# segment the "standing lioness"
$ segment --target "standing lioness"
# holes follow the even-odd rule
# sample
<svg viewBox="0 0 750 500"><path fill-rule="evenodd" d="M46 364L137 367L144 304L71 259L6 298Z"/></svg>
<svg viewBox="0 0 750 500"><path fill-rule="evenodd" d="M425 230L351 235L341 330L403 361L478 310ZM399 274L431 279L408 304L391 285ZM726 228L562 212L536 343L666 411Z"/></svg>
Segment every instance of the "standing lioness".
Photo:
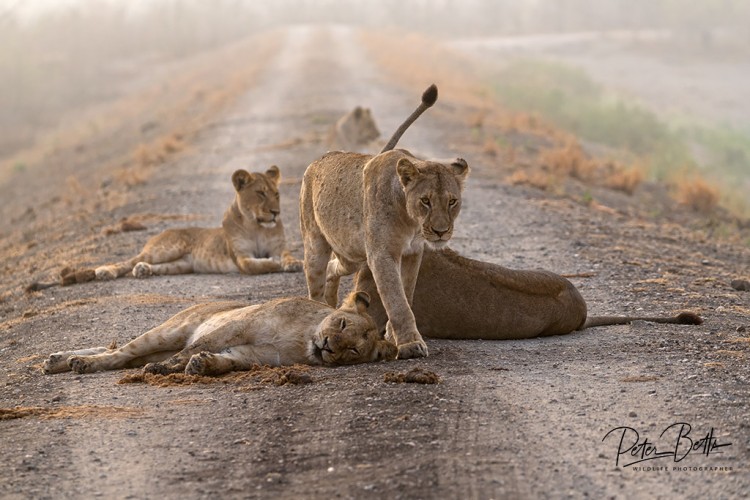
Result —
<svg viewBox="0 0 750 500"><path fill-rule="evenodd" d="M365 262L371 270L388 316L387 338L394 340L398 346L398 358L427 357L427 347L419 332L410 306L425 242L437 247L443 246L452 237L454 220L460 211L463 184L470 168L462 158L449 163L419 160L404 150L386 151L392 148L409 123L437 99L437 90L433 85L423 96L422 104L393 137L382 153L375 156L344 152L329 153L311 164L304 174L300 197L301 226L305 253L305 270L310 298L333 305L337 302L339 277L356 272ZM332 251L336 258L329 262Z"/></svg>
<svg viewBox="0 0 750 500"><path fill-rule="evenodd" d="M154 275L197 273L230 273L259 274L284 271L292 272L301 270L301 262L293 257L286 248L284 230L280 215L279 192L280 173L278 167L272 166L264 173L250 173L242 169L234 172L232 182L236 192L234 201L225 212L221 228L197 228L169 229L149 240L140 254L126 261L98 267L95 271L96 279L105 280L121 277L131 272L135 277L142 278Z"/></svg>

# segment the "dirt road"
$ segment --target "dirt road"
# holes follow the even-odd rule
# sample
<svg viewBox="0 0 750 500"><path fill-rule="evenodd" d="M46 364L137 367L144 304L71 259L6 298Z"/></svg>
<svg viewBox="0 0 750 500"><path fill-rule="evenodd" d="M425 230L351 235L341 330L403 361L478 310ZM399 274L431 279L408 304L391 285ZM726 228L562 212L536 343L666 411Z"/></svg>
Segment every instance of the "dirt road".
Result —
<svg viewBox="0 0 750 500"><path fill-rule="evenodd" d="M158 387L141 384L117 384L123 373L41 375L38 366L44 354L63 349L128 341L192 303L223 298L246 298L253 302L306 293L303 274L279 274L259 277L196 275L90 283L22 296L6 287L1 328L0 408L40 407L36 415L0 421L3 460L0 466L0 497L7 498L582 498L746 497L750 488L750 396L747 368L750 295L730 289L728 279L748 272L749 250L688 234L678 227L637 220L502 183L491 161L465 153L473 170L452 247L469 256L520 268L542 267L563 273L593 273L593 277L575 279L594 314L695 310L707 318L699 328L642 324L594 329L556 338L505 342L428 340L430 358L333 369L311 368L312 384L278 386L247 378L202 385ZM333 120L358 104L371 107L386 136L416 104L420 91L390 83L358 44L356 32L343 27L299 27L286 30L278 52L233 111L206 128L190 150L163 165L146 183L135 187L136 201L99 216L97 227L69 223L65 237L36 233L33 248L72 245L70 230L78 233L95 263L133 254L150 235L185 221L158 220L145 231L100 237L101 226L124 216L142 213L198 215L203 225L217 224L232 194L229 177L236 168L264 169L275 163L283 170L282 213L293 252L301 257L297 199L300 178L307 164L323 152L319 139ZM430 111L403 138L400 145L441 157L460 153L465 124ZM635 457L616 453L623 431L626 444L636 435L669 455L627 466ZM417 366L434 372L443 380L437 385L384 383L385 372L405 372ZM18 283L18 273L6 265L4 282ZM672 426L676 422L692 425L689 435ZM655 458L654 449L641 446L645 458ZM686 457L690 438L696 446Z"/></svg>

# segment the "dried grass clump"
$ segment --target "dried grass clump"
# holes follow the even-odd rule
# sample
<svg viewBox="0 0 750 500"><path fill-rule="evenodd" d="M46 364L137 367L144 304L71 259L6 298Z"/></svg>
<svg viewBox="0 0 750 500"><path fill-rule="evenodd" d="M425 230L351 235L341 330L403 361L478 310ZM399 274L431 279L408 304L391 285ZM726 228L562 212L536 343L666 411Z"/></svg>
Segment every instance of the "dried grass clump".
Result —
<svg viewBox="0 0 750 500"><path fill-rule="evenodd" d="M147 144L139 144L133 154L135 163L139 166L144 167L159 165L165 162L169 156L182 151L186 146L181 133L170 133L155 140Z"/></svg>
<svg viewBox="0 0 750 500"><path fill-rule="evenodd" d="M549 189L552 184L552 177L547 173L536 170L529 171L527 170L518 170L506 178L506 181L513 185L526 185L545 190Z"/></svg>
<svg viewBox="0 0 750 500"><path fill-rule="evenodd" d="M559 176L570 176L583 181L590 180L597 167L595 162L588 157L584 152L580 144L574 141L570 141L563 145L542 151L539 155L539 161L543 167L552 173Z"/></svg>
<svg viewBox="0 0 750 500"><path fill-rule="evenodd" d="M624 192L631 196L644 179L644 168L640 165L635 165L628 167L615 162L610 162L608 165L609 172L604 181L604 185L612 189Z"/></svg>
<svg viewBox="0 0 750 500"><path fill-rule="evenodd" d="M711 185L703 179L699 177L694 177L681 180L676 183L676 190L674 197L679 203L684 205L697 212L705 214L713 211L717 206L719 199L719 193L718 189Z"/></svg>

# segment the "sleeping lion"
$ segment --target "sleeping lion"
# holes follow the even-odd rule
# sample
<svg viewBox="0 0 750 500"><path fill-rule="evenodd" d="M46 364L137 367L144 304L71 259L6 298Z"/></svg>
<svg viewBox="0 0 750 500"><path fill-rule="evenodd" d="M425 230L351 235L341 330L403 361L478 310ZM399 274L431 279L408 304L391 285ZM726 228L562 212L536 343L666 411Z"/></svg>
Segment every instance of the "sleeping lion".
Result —
<svg viewBox="0 0 750 500"><path fill-rule="evenodd" d="M86 373L144 366L145 373L164 374L182 372L193 375L219 375L230 371L247 370L257 365L279 366L297 364L320 365L346 365L396 359L397 347L382 338L367 311L370 298L365 292L355 293L349 295L338 309L304 298L285 298L251 306L238 302L219 302L195 305L179 313L160 325L119 348L111 349L103 347L54 353L43 364L43 373L50 374L70 371Z"/></svg>

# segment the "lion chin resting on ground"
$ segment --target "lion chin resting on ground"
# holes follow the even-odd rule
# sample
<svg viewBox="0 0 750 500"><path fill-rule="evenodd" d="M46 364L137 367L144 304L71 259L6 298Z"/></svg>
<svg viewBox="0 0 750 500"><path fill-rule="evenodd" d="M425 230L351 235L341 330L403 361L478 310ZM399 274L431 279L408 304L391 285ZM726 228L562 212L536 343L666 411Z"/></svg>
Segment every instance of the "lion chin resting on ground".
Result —
<svg viewBox="0 0 750 500"><path fill-rule="evenodd" d="M445 162L419 160L405 150L391 150L411 122L436 101L438 91L433 85L423 94L422 103L398 130L380 154L374 156L345 152L329 153L308 166L303 178L300 197L301 228L304 246L305 271L310 298L333 305L337 302L340 277L354 273L365 264L371 269L388 317L386 338L396 342L400 359L428 356L427 347L418 330L410 306L425 242L440 248L452 237L454 221L460 210L463 185L469 169L463 158ZM332 252L335 258L329 262Z"/></svg>
<svg viewBox="0 0 750 500"><path fill-rule="evenodd" d="M366 146L379 137L380 133L369 109L358 106L351 111L339 119L332 128L326 141L329 150L357 151Z"/></svg>
<svg viewBox="0 0 750 500"><path fill-rule="evenodd" d="M219 375L231 371L246 370L257 364L275 366L298 364L321 365L345 365L395 359L397 352L396 345L382 339L372 319L367 313L370 297L364 293L352 293L338 309L305 298L286 298L250 306L236 302L221 302L196 305L179 313L164 323L117 349L97 348L54 353L43 363L43 371L48 374L70 371L85 373L143 366L146 373L163 374L182 372L195 375Z"/></svg>
<svg viewBox="0 0 750 500"><path fill-rule="evenodd" d="M412 306L419 331L427 337L453 339L511 340L565 334L588 327L624 324L637 320L677 324L702 324L702 319L694 313L685 312L673 317L615 316L587 317L586 303L574 285L564 278L549 271L513 270L497 265L466 258L449 249L435 250L425 248L419 273ZM384 331L388 317L384 309L371 273L366 267L357 276L355 289L369 294L372 298L370 313L378 325L379 331Z"/></svg>
<svg viewBox="0 0 750 500"><path fill-rule="evenodd" d="M278 189L280 175L278 167L272 166L264 173L250 173L244 170L237 170L231 177L236 192L234 201L225 213L221 228L191 228L167 230L149 240L140 254L129 260L96 268L95 275L97 280L107 280L121 277L131 272L137 278L159 275L195 273L242 273L251 275L284 271L293 272L302 270L302 263L293 257L286 249L284 230L280 215L279 193Z"/></svg>

